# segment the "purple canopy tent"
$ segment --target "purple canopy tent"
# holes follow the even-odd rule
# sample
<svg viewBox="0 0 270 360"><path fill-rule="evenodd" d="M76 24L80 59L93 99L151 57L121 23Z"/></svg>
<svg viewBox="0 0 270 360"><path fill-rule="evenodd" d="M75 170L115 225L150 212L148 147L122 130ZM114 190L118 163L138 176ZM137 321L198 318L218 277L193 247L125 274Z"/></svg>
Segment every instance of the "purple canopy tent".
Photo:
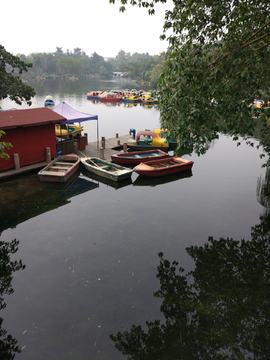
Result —
<svg viewBox="0 0 270 360"><path fill-rule="evenodd" d="M63 121L59 124L66 124L70 123L87 121L92 120L97 120L97 145L98 143L99 136L98 125L98 117L97 115L93 115L80 112L72 108L64 102L62 102L52 110L60 115L61 115L67 119L66 121Z"/></svg>

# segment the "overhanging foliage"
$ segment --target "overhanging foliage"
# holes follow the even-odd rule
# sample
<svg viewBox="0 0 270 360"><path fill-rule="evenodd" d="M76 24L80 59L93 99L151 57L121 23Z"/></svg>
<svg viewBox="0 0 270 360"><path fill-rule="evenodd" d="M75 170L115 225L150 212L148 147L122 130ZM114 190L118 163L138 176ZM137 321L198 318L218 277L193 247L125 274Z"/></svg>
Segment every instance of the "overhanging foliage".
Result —
<svg viewBox="0 0 270 360"><path fill-rule="evenodd" d="M224 1L216 0L202 0L198 1L184 0L173 0L173 11L166 11L164 26L164 33L161 37L166 38L165 32L170 29L173 33L167 37L169 44L167 55L168 65L163 73L159 86L160 92L160 106L162 126L176 133L182 139L188 139L191 131L193 133L194 147L199 154L204 153L206 143L217 137L219 132L229 133L236 141L240 135L246 139L253 135L255 126L255 116L259 115L256 111L252 115L250 106L256 98L260 98L263 90L266 97L269 97L270 59L270 5L269 1L249 0L245 1L239 0ZM166 0L141 1L128 0L119 0L123 6L119 9L123 12L126 4L136 5L147 8L150 14L154 14L154 7L157 2L166 3ZM261 116L268 131L262 133L262 145L266 151L264 141L269 132L266 118L267 112ZM115 0L109 1L115 4Z"/></svg>

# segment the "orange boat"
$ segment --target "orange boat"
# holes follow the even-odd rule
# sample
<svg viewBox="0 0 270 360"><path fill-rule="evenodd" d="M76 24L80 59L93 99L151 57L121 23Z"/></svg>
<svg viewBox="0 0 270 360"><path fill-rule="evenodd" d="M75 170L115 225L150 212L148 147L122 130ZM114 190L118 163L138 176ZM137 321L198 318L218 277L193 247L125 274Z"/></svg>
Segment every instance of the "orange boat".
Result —
<svg viewBox="0 0 270 360"><path fill-rule="evenodd" d="M175 156L173 157L158 160L154 160L142 163L136 166L133 170L138 174L152 177L156 177L169 175L189 170L193 167L193 161L191 161Z"/></svg>

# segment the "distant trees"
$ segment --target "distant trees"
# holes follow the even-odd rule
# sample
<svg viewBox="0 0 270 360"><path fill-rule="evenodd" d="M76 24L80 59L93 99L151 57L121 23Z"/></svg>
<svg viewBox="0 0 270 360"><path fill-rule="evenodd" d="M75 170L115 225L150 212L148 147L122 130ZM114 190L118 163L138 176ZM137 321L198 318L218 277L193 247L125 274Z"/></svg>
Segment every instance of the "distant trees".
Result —
<svg viewBox="0 0 270 360"><path fill-rule="evenodd" d="M72 52L68 49L65 53L60 47L56 47L56 51L52 53L32 53L27 56L23 54L18 54L21 60L32 62L33 66L30 72L28 73L36 76L39 75L73 75L77 76L82 75L98 75L104 77L112 77L114 68L113 64L105 61L103 57L94 52L90 57L80 48L75 48Z"/></svg>
<svg viewBox="0 0 270 360"><path fill-rule="evenodd" d="M120 70L127 73L132 78L140 81L147 82L151 88L156 88L160 78L161 74L165 67L165 54L164 52L159 55L151 56L147 53L140 54L136 52L135 54L126 53L122 50L120 50L114 61L114 65Z"/></svg>
<svg viewBox="0 0 270 360"><path fill-rule="evenodd" d="M127 53L123 50L120 50L115 58L108 59L107 61L101 56L95 52L89 57L81 48L75 48L72 52L68 49L64 52L61 47L56 47L56 51L52 53L32 53L27 56L23 54L18 54L19 58L25 62L31 62L33 66L29 74L36 76L49 75L73 75L77 76L84 75L91 75L106 78L112 77L115 70L121 71L127 73L131 78L148 84L152 88L156 88L161 74L161 69L164 69L165 65L165 52L159 55L151 56L147 53L135 53L133 54Z"/></svg>
<svg viewBox="0 0 270 360"><path fill-rule="evenodd" d="M60 57L58 60L57 66L59 71L63 74L68 74L79 75L83 73L84 65L82 59L78 58L64 57Z"/></svg>

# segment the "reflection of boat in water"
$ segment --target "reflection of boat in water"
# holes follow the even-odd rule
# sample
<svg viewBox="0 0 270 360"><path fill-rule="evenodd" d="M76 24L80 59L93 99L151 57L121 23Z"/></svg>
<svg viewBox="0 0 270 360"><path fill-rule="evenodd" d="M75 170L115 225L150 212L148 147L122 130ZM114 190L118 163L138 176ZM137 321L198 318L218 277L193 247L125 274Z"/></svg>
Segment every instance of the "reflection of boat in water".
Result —
<svg viewBox="0 0 270 360"><path fill-rule="evenodd" d="M100 102L100 103L106 106L113 107L117 106L121 106L120 102L111 102L104 101Z"/></svg>
<svg viewBox="0 0 270 360"><path fill-rule="evenodd" d="M117 190L121 188L132 184L132 181L130 176L129 178L118 182L114 181L97 175L93 173L91 173L84 168L81 171L81 172L84 176L99 182L105 185L107 185Z"/></svg>
<svg viewBox="0 0 270 360"><path fill-rule="evenodd" d="M150 109L155 108L157 109L157 106L155 104L151 104L141 103L141 106L146 109Z"/></svg>
<svg viewBox="0 0 270 360"><path fill-rule="evenodd" d="M100 103L99 99L96 100L92 99L88 99L86 100L92 103L92 104L96 104Z"/></svg>
<svg viewBox="0 0 270 360"><path fill-rule="evenodd" d="M125 108L129 108L136 107L138 105L138 101L137 103L126 102L123 102L123 104Z"/></svg>
<svg viewBox="0 0 270 360"><path fill-rule="evenodd" d="M78 170L69 180L64 183L58 183L40 182L36 169L33 169L33 171L1 181L0 189L1 193L1 210L0 235L5 230L12 228L14 229L18 225L32 218L36 217L52 210L57 209L70 203L72 197L79 195L91 190L99 187L99 184L91 179L82 176Z"/></svg>
<svg viewBox="0 0 270 360"><path fill-rule="evenodd" d="M153 187L155 186L164 184L179 180L186 178L190 178L193 175L191 170L190 170L183 172L170 175L169 175L165 177L148 177L141 175L139 175L133 183L134 186L149 186Z"/></svg>
<svg viewBox="0 0 270 360"><path fill-rule="evenodd" d="M77 195L81 194L99 187L99 184L89 180L90 179L86 178L80 174L80 170L78 170L67 182L63 183L40 182L41 186L40 184L41 189L46 190L52 191L52 192L56 191L61 195L67 197L65 198L70 198Z"/></svg>

